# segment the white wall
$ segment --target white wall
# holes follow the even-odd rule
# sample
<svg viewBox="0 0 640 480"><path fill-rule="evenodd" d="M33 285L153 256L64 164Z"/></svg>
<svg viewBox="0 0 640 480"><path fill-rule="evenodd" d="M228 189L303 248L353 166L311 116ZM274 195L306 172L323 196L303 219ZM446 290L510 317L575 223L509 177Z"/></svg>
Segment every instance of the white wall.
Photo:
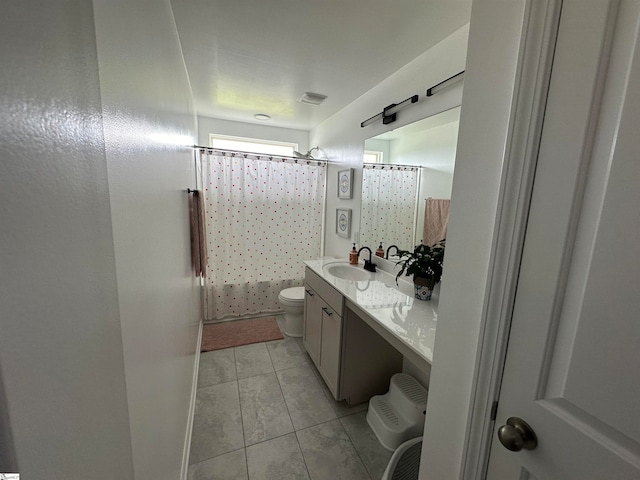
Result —
<svg viewBox="0 0 640 480"><path fill-rule="evenodd" d="M64 3L23 0L3 3L0 25L0 220L0 366L3 395L0 399L2 442L0 446L0 472L20 472L25 479L134 479L133 473L115 263L105 157L92 4L90 0L69 0Z"/></svg>
<svg viewBox="0 0 640 480"><path fill-rule="evenodd" d="M311 145L319 145L324 155L333 163L328 166L328 178L325 245L325 255L347 258L355 232L359 231L359 218L361 198L362 166L362 156L364 149L364 140L384 132L449 109L460 104L462 88L458 85L429 98L425 97L426 89L465 69L468 25L458 30L368 92L311 131ZM364 128L359 127L362 121L380 112L386 105L403 100L415 94L420 94L420 101L400 111L396 122L386 126L380 122ZM351 200L337 199L337 172L347 167L355 168L354 194ZM344 239L335 234L335 208L351 208L353 212L352 239Z"/></svg>
<svg viewBox="0 0 640 480"><path fill-rule="evenodd" d="M445 199L450 198L453 184L453 174L425 167L422 171L420 190L419 197L422 208L422 213L424 213L424 207L425 201L428 197Z"/></svg>
<svg viewBox="0 0 640 480"><path fill-rule="evenodd" d="M388 163L392 160L390 156L390 145L391 141L387 140L373 139L367 139L366 142L365 149L377 151L382 152L383 157L382 159L384 163Z"/></svg>
<svg viewBox="0 0 640 480"><path fill-rule="evenodd" d="M431 169L452 175L455 161L455 156L458 132L458 120L449 123L418 132L404 134L399 138L391 141L390 158L391 163L415 165L428 165Z"/></svg>
<svg viewBox="0 0 640 480"><path fill-rule="evenodd" d="M469 44L454 177L445 263L446 280L442 284L439 303L438 321L423 447L421 479L457 479L461 477L466 435L473 392L473 381L481 333L481 324L487 289L487 281L491 274L490 255L493 242L499 190L505 168L504 161L520 45L525 1L474 0L470 21Z"/></svg>
<svg viewBox="0 0 640 480"><path fill-rule="evenodd" d="M298 130L271 126L267 124L258 124L239 122L202 116L198 116L198 145L205 146L209 146L209 134L213 133L223 135L263 139L275 141L294 143L298 143L298 151L305 153L310 149L309 144L309 132L305 130Z"/></svg>
<svg viewBox="0 0 640 480"><path fill-rule="evenodd" d="M94 0L107 159L126 378L135 476L139 479L180 479L187 432L199 327L199 284L191 275L187 187L196 188L192 146L196 139L196 121L189 84L169 1L132 1Z"/></svg>
<svg viewBox="0 0 640 480"><path fill-rule="evenodd" d="M451 196L459 121L455 121L420 132L404 135L390 142L390 159L392 163L415 165L430 165L421 169L420 188L418 194L417 223L415 245L421 241L423 231L426 200L429 197L448 200Z"/></svg>

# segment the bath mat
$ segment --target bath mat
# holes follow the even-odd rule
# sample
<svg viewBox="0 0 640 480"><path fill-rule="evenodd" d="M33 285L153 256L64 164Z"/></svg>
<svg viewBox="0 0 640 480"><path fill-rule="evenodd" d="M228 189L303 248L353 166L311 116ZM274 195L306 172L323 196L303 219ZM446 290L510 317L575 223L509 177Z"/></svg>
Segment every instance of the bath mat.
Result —
<svg viewBox="0 0 640 480"><path fill-rule="evenodd" d="M216 350L255 343L276 340L284 338L274 317L266 317L253 319L231 321L222 323L210 324L204 325L201 352Z"/></svg>

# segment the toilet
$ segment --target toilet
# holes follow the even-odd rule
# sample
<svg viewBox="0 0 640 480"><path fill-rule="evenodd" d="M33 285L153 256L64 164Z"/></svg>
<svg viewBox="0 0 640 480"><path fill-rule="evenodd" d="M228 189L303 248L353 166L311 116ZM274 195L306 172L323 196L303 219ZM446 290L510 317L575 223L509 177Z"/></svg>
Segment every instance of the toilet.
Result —
<svg viewBox="0 0 640 480"><path fill-rule="evenodd" d="M293 287L282 290L277 299L284 309L285 325L284 333L288 336L293 337L302 337L303 331L304 298L305 292L304 287Z"/></svg>

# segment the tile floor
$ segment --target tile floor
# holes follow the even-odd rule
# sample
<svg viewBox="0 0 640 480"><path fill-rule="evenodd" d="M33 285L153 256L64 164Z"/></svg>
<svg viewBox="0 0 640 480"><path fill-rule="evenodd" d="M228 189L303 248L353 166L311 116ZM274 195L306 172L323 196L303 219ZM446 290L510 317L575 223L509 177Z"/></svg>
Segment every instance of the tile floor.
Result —
<svg viewBox="0 0 640 480"><path fill-rule="evenodd" d="M379 443L366 421L367 404L351 407L334 400L305 351L301 340L286 337L281 340L201 353L195 414L190 455L189 480L273 479L352 480L379 480L391 456ZM283 320L280 315L277 319L282 330Z"/></svg>

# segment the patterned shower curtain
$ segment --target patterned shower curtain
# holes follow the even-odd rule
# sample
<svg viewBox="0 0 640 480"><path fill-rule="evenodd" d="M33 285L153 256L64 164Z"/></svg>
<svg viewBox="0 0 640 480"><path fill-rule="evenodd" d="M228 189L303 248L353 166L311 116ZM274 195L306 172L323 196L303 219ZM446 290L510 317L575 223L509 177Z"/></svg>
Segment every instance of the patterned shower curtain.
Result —
<svg viewBox="0 0 640 480"><path fill-rule="evenodd" d="M381 241L386 248L394 243L402 249L411 249L414 242L414 232L417 190L418 182L418 167L396 167L388 165L364 165L363 178L360 235L360 245L375 249Z"/></svg>
<svg viewBox="0 0 640 480"><path fill-rule="evenodd" d="M226 152L200 150L204 191L208 253L205 302L205 319L219 320L281 310L276 297L282 289L303 284L304 272L304 260L316 258L320 255L326 171L326 165L322 162Z"/></svg>

